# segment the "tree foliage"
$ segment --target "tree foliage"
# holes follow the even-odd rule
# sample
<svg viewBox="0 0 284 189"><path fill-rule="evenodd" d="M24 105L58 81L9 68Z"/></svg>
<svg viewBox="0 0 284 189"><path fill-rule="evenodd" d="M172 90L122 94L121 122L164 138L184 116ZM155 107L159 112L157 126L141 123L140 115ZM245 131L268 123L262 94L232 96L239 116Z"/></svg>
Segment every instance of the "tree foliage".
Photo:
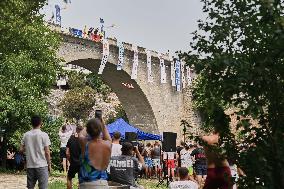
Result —
<svg viewBox="0 0 284 189"><path fill-rule="evenodd" d="M70 89L78 88L82 88L86 86L86 84L87 84L85 80L86 74L82 73L83 72L69 71L71 72L67 72L68 80L68 85Z"/></svg>
<svg viewBox="0 0 284 189"><path fill-rule="evenodd" d="M78 120L83 119L83 120L87 119L92 108L95 104L95 97L96 91L87 85L86 87L82 88L75 88L68 91L61 102L61 104L64 116L70 119L76 118L74 119Z"/></svg>
<svg viewBox="0 0 284 189"><path fill-rule="evenodd" d="M105 96L109 94L111 92L111 88L103 82L103 81L97 74L93 73L92 73L90 74L86 77L86 78L88 85L94 89L99 93L103 94Z"/></svg>
<svg viewBox="0 0 284 189"><path fill-rule="evenodd" d="M241 141L235 141L233 145L239 154L232 154L228 149L227 154L234 157L247 174L242 183L242 188L284 188L284 148L283 126L284 118L284 40L284 2L279 0L203 0L203 11L208 17L204 20L199 22L199 31L194 32L193 41L191 45L191 51L179 54L189 65L193 66L198 75L193 88L193 96L196 107L202 112L206 126L216 126L216 106L225 109L232 107L238 108L238 120L242 138L242 147L237 144ZM251 125L249 118L259 121L257 125ZM228 124L224 123L223 129L228 130Z"/></svg>
<svg viewBox="0 0 284 189"><path fill-rule="evenodd" d="M30 116L35 113L45 116L47 113L46 101L42 98L49 93L49 90L54 83L56 74L58 60L56 54L60 41L57 34L53 33L44 23L42 17L39 13L39 9L43 7L45 0L32 1L16 0L2 0L0 3L0 81L0 126L7 131L5 133L7 138L19 136L30 128Z"/></svg>
<svg viewBox="0 0 284 189"><path fill-rule="evenodd" d="M128 123L129 123L129 121L125 111L122 106L123 105L120 105L116 107L115 110L117 112L116 115L110 117L106 122L106 124L109 124L114 122L118 119L121 118Z"/></svg>

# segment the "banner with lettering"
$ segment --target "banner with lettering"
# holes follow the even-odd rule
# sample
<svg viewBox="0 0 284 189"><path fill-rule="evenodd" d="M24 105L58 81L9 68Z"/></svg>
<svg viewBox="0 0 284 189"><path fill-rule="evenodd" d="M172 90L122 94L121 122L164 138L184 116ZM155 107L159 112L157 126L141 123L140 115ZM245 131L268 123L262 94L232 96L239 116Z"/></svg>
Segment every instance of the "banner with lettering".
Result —
<svg viewBox="0 0 284 189"><path fill-rule="evenodd" d="M79 29L73 28L69 28L69 30L70 34L76 37L82 38L83 36L83 31Z"/></svg>
<svg viewBox="0 0 284 189"><path fill-rule="evenodd" d="M189 66L186 66L187 76L187 83L189 87L192 83L191 70Z"/></svg>
<svg viewBox="0 0 284 189"><path fill-rule="evenodd" d="M180 60L176 60L175 65L175 79L176 87L176 91L180 92L181 90L181 64Z"/></svg>
<svg viewBox="0 0 284 189"><path fill-rule="evenodd" d="M159 54L158 56L160 61L160 65L161 77L161 82L162 84L166 83L166 71L163 56L162 58L162 54Z"/></svg>
<svg viewBox="0 0 284 189"><path fill-rule="evenodd" d="M134 53L133 65L132 70L131 79L137 79L138 65L138 49L136 45L132 45L132 49Z"/></svg>
<svg viewBox="0 0 284 189"><path fill-rule="evenodd" d="M124 63L124 46L122 42L121 41L117 41L117 45L119 49L118 59L117 70L122 70Z"/></svg>
<svg viewBox="0 0 284 189"><path fill-rule="evenodd" d="M56 15L55 13L56 17L55 20L55 24L62 26L61 25L61 12L60 14L61 10L59 5L55 5Z"/></svg>
<svg viewBox="0 0 284 189"><path fill-rule="evenodd" d="M109 43L106 38L105 40L104 38L103 43L103 57L101 61L101 64L100 65L98 74L102 74L103 71L108 60L109 54Z"/></svg>
<svg viewBox="0 0 284 189"><path fill-rule="evenodd" d="M147 58L147 69L148 75L147 73L148 78L148 82L152 83L153 81L152 70L151 55L151 51L150 50L146 50Z"/></svg>
<svg viewBox="0 0 284 189"><path fill-rule="evenodd" d="M185 88L186 86L186 79L184 71L185 71L185 65L184 61L181 61L181 74L182 84L182 88Z"/></svg>

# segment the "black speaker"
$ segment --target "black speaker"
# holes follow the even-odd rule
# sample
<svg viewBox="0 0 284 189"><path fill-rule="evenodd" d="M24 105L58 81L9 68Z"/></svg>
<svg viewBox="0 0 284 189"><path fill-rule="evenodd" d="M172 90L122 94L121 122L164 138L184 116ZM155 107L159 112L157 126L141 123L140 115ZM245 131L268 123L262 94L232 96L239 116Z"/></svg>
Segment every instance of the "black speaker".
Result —
<svg viewBox="0 0 284 189"><path fill-rule="evenodd" d="M176 143L177 133L167 132L163 132L163 136L162 149L164 152L175 152L176 150Z"/></svg>
<svg viewBox="0 0 284 189"><path fill-rule="evenodd" d="M125 140L126 142L130 142L137 141L137 133L133 132L125 132Z"/></svg>

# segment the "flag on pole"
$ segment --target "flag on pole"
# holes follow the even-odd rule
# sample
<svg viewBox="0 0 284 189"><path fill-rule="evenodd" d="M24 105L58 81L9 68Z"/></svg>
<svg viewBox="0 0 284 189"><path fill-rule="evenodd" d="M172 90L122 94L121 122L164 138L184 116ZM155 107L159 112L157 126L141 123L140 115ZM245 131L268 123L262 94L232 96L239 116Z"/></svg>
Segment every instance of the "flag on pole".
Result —
<svg viewBox="0 0 284 189"><path fill-rule="evenodd" d="M131 79L137 79L138 65L138 49L136 45L132 45L132 49L134 52L134 57L132 71Z"/></svg>
<svg viewBox="0 0 284 189"><path fill-rule="evenodd" d="M100 30L101 34L104 34L104 21L101 17L100 19L101 29L100 27L101 31Z"/></svg>
<svg viewBox="0 0 284 189"><path fill-rule="evenodd" d="M70 3L71 5L71 0L62 0L65 1L63 2L67 4Z"/></svg>

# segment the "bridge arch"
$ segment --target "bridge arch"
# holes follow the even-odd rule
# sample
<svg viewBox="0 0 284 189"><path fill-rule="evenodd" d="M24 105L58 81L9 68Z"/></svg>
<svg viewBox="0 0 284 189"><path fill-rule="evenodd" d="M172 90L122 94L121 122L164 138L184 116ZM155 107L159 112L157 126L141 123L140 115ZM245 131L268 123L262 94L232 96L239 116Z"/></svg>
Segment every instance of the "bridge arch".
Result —
<svg viewBox="0 0 284 189"><path fill-rule="evenodd" d="M124 43L124 62L123 70L118 71L116 69L118 61L118 52L117 41L113 39L108 39L110 46L110 54L101 78L110 86L117 95L123 106L129 120L131 124L145 131L153 133L172 132L181 133L180 121L183 119L192 120L193 115L191 109L191 103L187 104L185 100L188 96L186 92L177 92L172 85L171 76L170 62L165 56L166 74L166 83L162 84L160 79L161 71L158 55L158 53L152 51L152 72L154 79L152 83L149 83L147 77L148 73L147 72L146 53L144 48L138 47L139 58L138 73L138 78L135 80L131 80L130 76L132 71L133 59L134 54L131 44ZM98 74L98 70L102 57L102 51L103 47L102 43L97 43L89 40L76 37L65 34L61 34L63 41L58 51L58 56L64 60L63 65L68 64L73 64L84 68ZM122 83L131 83L134 87L134 89L128 89L123 86ZM186 110L190 110L189 114Z"/></svg>
<svg viewBox="0 0 284 189"><path fill-rule="evenodd" d="M130 123L136 126L145 131L150 132L158 133L158 128L154 113L150 104L146 96L140 87L135 80L131 80L130 76L127 72L123 70L117 71L116 66L112 63L108 62L101 77L104 82L115 92L119 99L125 111ZM82 59L74 60L67 63L69 64L76 65L95 73L98 73L99 68L101 61L100 59L93 59L90 58L86 59ZM124 86L122 83L132 84L134 88L130 89Z"/></svg>

